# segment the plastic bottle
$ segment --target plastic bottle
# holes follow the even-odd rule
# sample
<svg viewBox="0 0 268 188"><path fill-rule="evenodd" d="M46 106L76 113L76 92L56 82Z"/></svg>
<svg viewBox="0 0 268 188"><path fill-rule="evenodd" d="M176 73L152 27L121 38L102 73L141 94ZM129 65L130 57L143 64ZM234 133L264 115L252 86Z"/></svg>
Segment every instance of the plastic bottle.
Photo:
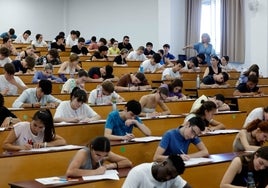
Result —
<svg viewBox="0 0 268 188"><path fill-rule="evenodd" d="M45 66L47 63L47 59L45 58L43 58L43 65Z"/></svg>
<svg viewBox="0 0 268 188"><path fill-rule="evenodd" d="M199 74L197 74L196 83L196 88L199 89L200 87L200 78Z"/></svg>
<svg viewBox="0 0 268 188"><path fill-rule="evenodd" d="M139 67L139 72L144 73L144 70L142 66Z"/></svg>
<svg viewBox="0 0 268 188"><path fill-rule="evenodd" d="M117 110L116 101L116 95L115 91L113 91L111 99L112 105L112 109L113 111Z"/></svg>
<svg viewBox="0 0 268 188"><path fill-rule="evenodd" d="M247 184L247 188L256 188L254 177L252 172L248 172Z"/></svg>

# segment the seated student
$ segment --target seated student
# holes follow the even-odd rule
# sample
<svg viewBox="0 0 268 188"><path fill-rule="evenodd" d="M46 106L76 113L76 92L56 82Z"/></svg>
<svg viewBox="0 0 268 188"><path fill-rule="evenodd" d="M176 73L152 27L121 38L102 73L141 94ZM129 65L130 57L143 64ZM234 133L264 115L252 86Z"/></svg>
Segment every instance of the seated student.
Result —
<svg viewBox="0 0 268 188"><path fill-rule="evenodd" d="M3 44L0 45L0 47L6 47L9 51L11 55L18 55L18 53L16 49L13 45L12 43L12 39L8 37L4 37L3 40Z"/></svg>
<svg viewBox="0 0 268 188"><path fill-rule="evenodd" d="M160 54L156 53L151 57L151 58L144 61L140 64L140 68L138 69L141 69L142 68L144 73L149 73L162 72L164 68L159 62L160 62L161 58Z"/></svg>
<svg viewBox="0 0 268 188"><path fill-rule="evenodd" d="M70 122L74 123L81 122L88 122L98 120L100 119L100 116L90 107L86 104L88 99L85 91L77 87L75 87L72 91L70 95L70 100L66 101L62 101L57 108L55 113L54 116L54 122Z"/></svg>
<svg viewBox="0 0 268 188"><path fill-rule="evenodd" d="M88 77L88 75L86 71L82 69L81 68L78 72L78 77L76 78L69 78L63 85L61 91L61 93L71 93L75 87L79 87L80 89L84 89L86 81L87 81Z"/></svg>
<svg viewBox="0 0 268 188"><path fill-rule="evenodd" d="M185 66L179 71L182 72L200 72L200 69L198 63L198 59L195 57L190 58L188 61L185 61Z"/></svg>
<svg viewBox="0 0 268 188"><path fill-rule="evenodd" d="M110 140L105 137L101 136L99 137L95 137L89 144L78 151L71 161L66 172L66 176L69 177L75 177L95 175L99 175L104 174L106 170L111 169L115 169L131 167L132 166L132 162L126 158L117 154L116 154L111 151Z"/></svg>
<svg viewBox="0 0 268 188"><path fill-rule="evenodd" d="M75 45L77 45L78 39L78 35L77 31L73 30L72 29L66 40L66 47L70 47L69 48Z"/></svg>
<svg viewBox="0 0 268 188"><path fill-rule="evenodd" d="M15 33L15 29L14 28L10 28L9 31L5 32L0 35L0 38L6 38L7 37L13 40L17 38L16 34Z"/></svg>
<svg viewBox="0 0 268 188"><path fill-rule="evenodd" d="M115 40L111 42L111 47L109 47L108 54L114 56L121 54L120 53L120 49L118 47L118 42L119 41Z"/></svg>
<svg viewBox="0 0 268 188"><path fill-rule="evenodd" d="M3 149L9 151L29 150L33 148L40 148L56 146L66 145L65 139L56 134L55 131L52 114L49 109L42 109L44 110L39 110L33 115L32 122L20 122L14 125L14 129L12 129L5 140L3 144Z"/></svg>
<svg viewBox="0 0 268 188"><path fill-rule="evenodd" d="M235 96L262 96L263 94L260 88L257 86L258 82L258 77L255 75L249 75L246 83L242 83L237 86L233 94Z"/></svg>
<svg viewBox="0 0 268 188"><path fill-rule="evenodd" d="M249 155L244 155L236 157L233 159L230 165L226 171L222 179L220 184L220 188L224 188L235 187L233 188L247 187L248 172L252 172L254 177L255 184L257 188L267 188L268 186L268 153L268 146L265 146L260 148L255 152Z"/></svg>
<svg viewBox="0 0 268 188"><path fill-rule="evenodd" d="M53 65L51 63L47 63L49 64L44 65L44 69L41 71L36 71L33 77L32 82L33 83L37 83L41 80L50 80L51 82L58 83L62 83L63 81L62 79L53 75Z"/></svg>
<svg viewBox="0 0 268 188"><path fill-rule="evenodd" d="M108 61L108 55L107 57L108 51L108 47L106 46L100 46L98 49L98 51L95 51L91 58L91 61Z"/></svg>
<svg viewBox="0 0 268 188"><path fill-rule="evenodd" d="M204 54L205 53L200 53L196 55L196 57L198 60L199 65L206 65L207 63L205 60L206 58Z"/></svg>
<svg viewBox="0 0 268 188"><path fill-rule="evenodd" d="M133 49L133 48L130 42L129 41L129 36L124 36L123 39L123 41L118 44L118 48L121 50L124 48L126 48L129 52L134 50Z"/></svg>
<svg viewBox="0 0 268 188"><path fill-rule="evenodd" d="M4 74L2 75L0 75L0 93L5 96L6 95L17 95L19 90L23 91L28 88L24 83L18 76L14 76L15 72L15 69L12 63L8 63L4 65Z"/></svg>
<svg viewBox="0 0 268 188"><path fill-rule="evenodd" d="M144 49L146 49L142 46L140 46L137 50L133 51L130 52L127 57L127 60L141 61L145 61L147 59L145 55L144 54Z"/></svg>
<svg viewBox="0 0 268 188"><path fill-rule="evenodd" d="M114 61L113 66L128 66L127 63L126 58L128 54L128 50L124 48L120 51L120 54L114 58Z"/></svg>
<svg viewBox="0 0 268 188"><path fill-rule="evenodd" d="M169 67L173 67L174 65L174 63L170 61L167 57L164 57L164 51L165 50L161 49L156 53L159 53L161 57L161 59L159 63L166 68Z"/></svg>
<svg viewBox="0 0 268 188"><path fill-rule="evenodd" d="M21 120L17 118L16 115L15 115L8 109L4 106L4 97L0 92L0 127L9 127L20 121Z"/></svg>
<svg viewBox="0 0 268 188"><path fill-rule="evenodd" d="M21 60L16 60L12 61L13 66L14 65L16 74L17 74L34 73L35 69L34 71L35 63L35 59L33 57L29 56L26 57L26 58L20 61Z"/></svg>
<svg viewBox="0 0 268 188"><path fill-rule="evenodd" d="M76 53L78 55L87 55L89 52L85 46L85 39L81 37L78 39L78 43L77 44L72 46L71 49L71 53Z"/></svg>
<svg viewBox="0 0 268 188"><path fill-rule="evenodd" d="M152 50L153 48L153 43L152 42L148 42L147 41L146 46L144 50L144 56L145 54L146 58L150 58L154 56L153 55L156 53Z"/></svg>
<svg viewBox="0 0 268 188"><path fill-rule="evenodd" d="M43 41L43 35L41 34L36 34L35 38L36 39L32 41L31 44L35 47L47 47L48 46L47 41L46 43L44 39Z"/></svg>
<svg viewBox="0 0 268 188"><path fill-rule="evenodd" d="M250 122L252 122L254 120L259 119L263 121L268 121L268 106L264 107L259 107L254 109L248 114L243 126L243 128L246 128Z"/></svg>
<svg viewBox="0 0 268 188"><path fill-rule="evenodd" d="M122 187L123 188L140 188L138 187L146 188L150 188L148 187L155 188L169 188L173 187L182 188L191 188L191 186L179 175L183 174L183 173L185 169L185 165L181 157L177 155L169 155L164 161L157 163L156 162L150 163L143 163L139 165L138 165L131 169L126 178Z"/></svg>
<svg viewBox="0 0 268 188"><path fill-rule="evenodd" d="M196 99L191 108L190 113L194 112L198 109L199 109L201 105L202 105L204 101L211 101L215 103L217 108L217 111L229 111L230 109L229 105L225 103L225 97L221 94L217 94L212 97L208 97L204 95L201 96L197 99Z"/></svg>
<svg viewBox="0 0 268 188"><path fill-rule="evenodd" d="M88 77L89 75L88 81L95 82L101 82L105 80L116 81L119 79L113 75L113 67L109 65L107 65L103 67L91 67L88 72Z"/></svg>
<svg viewBox="0 0 268 188"><path fill-rule="evenodd" d="M30 37L31 33L31 31L30 30L26 30L23 34L21 34L17 37L16 38L14 41L14 43L30 43L31 41Z"/></svg>
<svg viewBox="0 0 268 188"><path fill-rule="evenodd" d="M78 65L79 61L79 56L76 54L71 54L68 61L65 62L61 64L59 70L58 69L58 74L59 74L63 81L67 81L67 79L65 75L66 74L71 74L71 78L76 72L77 71L81 69L82 68Z"/></svg>
<svg viewBox="0 0 268 188"><path fill-rule="evenodd" d="M61 64L60 58L59 55L59 51L58 53L57 49L50 49L47 54L38 58L36 62L36 65L43 65L47 63L51 63L53 65L57 65Z"/></svg>
<svg viewBox="0 0 268 188"><path fill-rule="evenodd" d="M138 73L132 74L126 74L121 77L118 81L116 87L115 85L115 90L118 91L133 91L142 90L151 89L151 85L149 85L149 84L143 73L139 72Z"/></svg>
<svg viewBox="0 0 268 188"><path fill-rule="evenodd" d="M64 38L64 36L62 35L57 35L55 39L56 41L51 43L51 48L57 49L59 52L64 51L65 51Z"/></svg>
<svg viewBox="0 0 268 188"><path fill-rule="evenodd" d="M42 107L51 108L56 108L59 104L62 101L56 98L51 95L52 89L52 84L50 80L40 80L36 88L29 88L23 91L21 95L16 99L12 105L13 108L38 108Z"/></svg>
<svg viewBox="0 0 268 188"><path fill-rule="evenodd" d="M159 145L156 150L153 159L155 161L164 161L167 157L168 159L168 155L179 155L185 161L191 159L189 158L202 157L207 157L209 154L207 148L198 136L205 130L205 123L202 119L201 117L197 116L198 117L193 117L191 118L186 122L182 125L177 128L169 130L162 136L162 140L160 141ZM192 142L196 147L198 151L194 153L190 154L188 154L188 150L189 146Z"/></svg>
<svg viewBox="0 0 268 188"><path fill-rule="evenodd" d="M10 53L9 49L5 47L1 47L0 50L0 67L2 67L7 63L11 63L12 61L9 56L10 54Z"/></svg>
<svg viewBox="0 0 268 188"><path fill-rule="evenodd" d="M140 114L141 110L141 106L139 102L134 100L131 100L127 102L127 103L124 110L119 112L120 111L112 111L108 116L107 120L106 120L104 136L105 136L111 140L130 140L134 138L135 136L136 135L132 134L133 127L136 127L141 131L147 136L151 136L151 132L149 128L145 125L142 122L138 116Z"/></svg>
<svg viewBox="0 0 268 188"><path fill-rule="evenodd" d="M203 75L203 79L204 78L209 75L219 74L223 71L222 70L220 67L220 60L218 56L214 55L212 55L210 61L211 66L210 64L210 66L206 67L205 71Z"/></svg>
<svg viewBox="0 0 268 188"><path fill-rule="evenodd" d="M221 68L223 72L236 71L236 69L232 68L232 67L229 63L229 56L222 56L221 59L220 64L220 68Z"/></svg>
<svg viewBox="0 0 268 188"><path fill-rule="evenodd" d="M181 60L178 60L174 62L174 66L169 68L167 68L163 71L161 80L173 80L177 78L180 78L181 77L180 72L180 71L184 66L185 68L185 62Z"/></svg>
<svg viewBox="0 0 268 188"><path fill-rule="evenodd" d="M157 92L150 94L145 95L141 97L139 102L140 102L142 110L142 111L139 116L152 117L163 115L169 115L171 112L167 105L164 102L167 97L168 97L168 89L164 87L159 87L161 88L158 88ZM156 109L157 105L161 106L162 112L157 112Z"/></svg>
<svg viewBox="0 0 268 188"><path fill-rule="evenodd" d="M40 57L36 54L35 53L35 48L32 46L28 46L26 49L26 50L20 52L19 57L15 59L20 60L24 59L29 56L30 56L34 58L36 60Z"/></svg>
<svg viewBox="0 0 268 188"><path fill-rule="evenodd" d="M264 144L264 142L268 141L268 122L257 119L249 123L249 125L244 129L243 129L237 134L235 139L233 143L233 148L234 152L245 151L255 151L259 148Z"/></svg>
<svg viewBox="0 0 268 188"><path fill-rule="evenodd" d="M237 87L240 83L246 83L248 81L248 77L251 75L256 75L258 79L260 77L259 72L259 66L256 64L251 65L247 70L241 72L240 76L236 84Z"/></svg>
<svg viewBox="0 0 268 188"><path fill-rule="evenodd" d="M96 105L111 104L112 96L113 95L115 94L116 100L118 102L122 102L126 100L119 95L120 94L115 93L114 88L114 86L112 82L108 80L108 81L101 82L103 83L95 89L91 91L89 96L88 103L90 103L92 105Z"/></svg>
<svg viewBox="0 0 268 188"><path fill-rule="evenodd" d="M161 84L160 88L161 87L164 87L168 89L168 97L164 100L167 101L175 101L184 100L188 98L182 93L183 84L182 80L177 78L178 79L174 79L171 83L167 84Z"/></svg>
<svg viewBox="0 0 268 188"><path fill-rule="evenodd" d="M229 76L226 72L222 72L218 74L209 75L205 76L202 80L202 83L200 84L200 88L225 88L229 86L229 84L225 83L229 80Z"/></svg>
<svg viewBox="0 0 268 188"><path fill-rule="evenodd" d="M175 58L175 56L173 54L169 53L170 47L170 45L168 44L164 44L163 47L164 53L164 57L170 60L174 60Z"/></svg>
<svg viewBox="0 0 268 188"><path fill-rule="evenodd" d="M195 111L186 116L186 117L184 120L184 122L186 122L191 118L196 116L200 116L205 122L207 127L206 130L207 131L212 131L220 129L225 129L225 128L224 124L213 119L213 117L216 112L217 108L215 103L211 101L201 101L202 105Z"/></svg>

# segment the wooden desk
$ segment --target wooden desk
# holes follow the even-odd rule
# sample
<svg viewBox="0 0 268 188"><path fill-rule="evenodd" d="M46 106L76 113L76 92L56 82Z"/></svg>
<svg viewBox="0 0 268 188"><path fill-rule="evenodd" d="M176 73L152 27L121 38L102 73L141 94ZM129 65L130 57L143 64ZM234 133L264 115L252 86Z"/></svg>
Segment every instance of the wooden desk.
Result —
<svg viewBox="0 0 268 188"><path fill-rule="evenodd" d="M268 98L268 95L264 96L258 97L237 97L236 100L237 98L238 109L242 111L246 111L247 115L255 108L260 107L266 107L268 104L266 102Z"/></svg>

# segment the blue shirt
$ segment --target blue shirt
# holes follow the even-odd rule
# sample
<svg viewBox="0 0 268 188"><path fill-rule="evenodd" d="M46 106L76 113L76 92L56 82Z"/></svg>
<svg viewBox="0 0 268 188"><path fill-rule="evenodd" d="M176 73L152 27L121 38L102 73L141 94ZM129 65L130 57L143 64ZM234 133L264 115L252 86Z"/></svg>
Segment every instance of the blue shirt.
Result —
<svg viewBox="0 0 268 188"><path fill-rule="evenodd" d="M60 78L56 77L53 75L48 76L48 77L44 75L42 71L37 71L37 73L36 71L32 80L32 83L38 83L39 80L48 80L48 79L52 80L56 80L57 83L61 83L64 81Z"/></svg>
<svg viewBox="0 0 268 188"><path fill-rule="evenodd" d="M178 130L178 128L169 130L164 134L160 143L159 146L166 150L165 151L163 155L164 155L179 154L184 154L180 151L182 150L186 155L188 153L188 149L191 142L192 143L195 145L196 145L201 142L201 141L199 137L194 137L196 138L186 140L180 133L179 129L181 128L180 126Z"/></svg>
<svg viewBox="0 0 268 188"><path fill-rule="evenodd" d="M123 136L127 135L125 134L128 133L132 133L133 128L134 124L130 125L131 126L126 126L125 124L125 120L122 120L120 116L119 111L112 111L111 114L110 112L106 121L105 128L111 129L112 131L112 135ZM135 120L136 120L140 123L142 123L142 122L139 117L136 117Z"/></svg>
<svg viewBox="0 0 268 188"><path fill-rule="evenodd" d="M212 45L211 44L207 44L209 45L205 48L203 44L204 43L199 42L199 43L194 44L193 48L197 51L198 54L203 53L205 56L205 60L208 65L211 65L210 61L211 57L211 55L216 55Z"/></svg>

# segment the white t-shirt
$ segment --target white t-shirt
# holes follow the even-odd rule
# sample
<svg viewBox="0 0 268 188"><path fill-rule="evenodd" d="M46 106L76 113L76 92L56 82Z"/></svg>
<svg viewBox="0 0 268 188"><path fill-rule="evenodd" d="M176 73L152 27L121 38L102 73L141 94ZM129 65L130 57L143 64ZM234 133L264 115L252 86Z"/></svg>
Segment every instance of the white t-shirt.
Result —
<svg viewBox="0 0 268 188"><path fill-rule="evenodd" d="M19 35L15 40L14 43L30 43L31 42L30 35L26 40L23 38L23 34Z"/></svg>
<svg viewBox="0 0 268 188"><path fill-rule="evenodd" d="M67 80L63 85L61 91L61 93L67 93L65 92L70 93L71 93L73 89L73 88L77 86L76 84L76 80L73 78L71 78Z"/></svg>
<svg viewBox="0 0 268 188"><path fill-rule="evenodd" d="M7 95L16 95L18 94L18 90L17 86L14 85L7 81L4 75L0 75L0 92L1 92L7 88L10 90L8 92ZM17 76L14 76L15 81L20 85L23 86L27 87L26 86L22 80Z"/></svg>
<svg viewBox="0 0 268 188"><path fill-rule="evenodd" d="M200 96L198 99L197 98L193 104L189 113L197 112L195 111L200 108L202 105L201 101L208 101L208 98L204 95Z"/></svg>
<svg viewBox="0 0 268 188"><path fill-rule="evenodd" d="M155 65L152 65L150 59L143 61L140 66L143 67L143 71L145 72L150 71L152 73L154 73L157 69L161 68L162 65L158 64L160 63L156 63Z"/></svg>
<svg viewBox="0 0 268 188"><path fill-rule="evenodd" d="M140 61L145 61L147 59L145 55L144 54L138 55L136 51L133 51L128 54L127 59L135 60Z"/></svg>
<svg viewBox="0 0 268 188"><path fill-rule="evenodd" d="M72 39L70 35L69 35L66 40L66 46L70 46L71 47L75 45L77 45L78 41L77 37L75 40Z"/></svg>
<svg viewBox="0 0 268 188"><path fill-rule="evenodd" d="M264 120L264 114L263 107L259 107L254 109L248 114L248 115L244 123L243 128L246 128L249 123L256 119Z"/></svg>
<svg viewBox="0 0 268 188"><path fill-rule="evenodd" d="M28 144L35 143L42 143L44 138L44 129L36 135L33 134L30 128L30 122L19 122L12 127L14 127L14 131L17 139L14 144L19 146L24 145L28 143Z"/></svg>
<svg viewBox="0 0 268 188"><path fill-rule="evenodd" d="M159 182L153 178L151 170L153 163L143 163L131 169L131 171L129 172L127 177L122 187L123 188L183 188L186 184L187 182L179 176L176 177L176 178L163 182Z"/></svg>
<svg viewBox="0 0 268 188"><path fill-rule="evenodd" d="M102 92L102 87L95 89L91 91L88 99L88 103L92 104L93 105L110 104L111 104L112 93L109 95L103 95ZM116 92L115 95L116 99L120 98L119 97L119 96Z"/></svg>
<svg viewBox="0 0 268 188"><path fill-rule="evenodd" d="M180 78L181 76L179 72L180 71L178 71L174 73L172 69L172 66L171 68L167 68L163 71L162 76L161 80L162 78L162 80L166 80L165 76L168 75L172 78L176 79L174 78Z"/></svg>
<svg viewBox="0 0 268 188"><path fill-rule="evenodd" d="M10 57L7 57L2 60L0 60L0 66L2 67L7 63L11 63L12 61Z"/></svg>
<svg viewBox="0 0 268 188"><path fill-rule="evenodd" d="M84 103L76 110L74 110L71 108L71 104L70 101L62 101L58 107L57 108L55 113L54 118L58 118L62 117L67 118L78 118L80 119L91 118L97 115L97 113L88 105Z"/></svg>

